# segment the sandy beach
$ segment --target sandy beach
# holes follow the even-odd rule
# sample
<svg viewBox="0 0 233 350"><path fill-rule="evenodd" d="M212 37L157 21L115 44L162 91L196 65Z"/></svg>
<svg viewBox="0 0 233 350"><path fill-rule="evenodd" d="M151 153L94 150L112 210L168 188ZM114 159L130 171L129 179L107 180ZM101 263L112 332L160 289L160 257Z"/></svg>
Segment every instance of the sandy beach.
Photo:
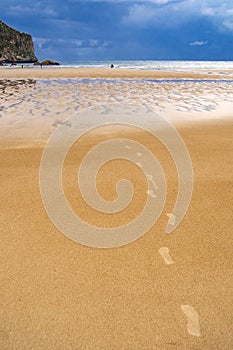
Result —
<svg viewBox="0 0 233 350"><path fill-rule="evenodd" d="M24 67L24 70L20 67L0 67L0 79L18 78L46 78L50 79L65 78L136 78L159 79L231 79L233 71L231 70L221 70L221 72L214 70L203 70L198 72L194 72L180 71L182 72L155 70L122 69L116 68L112 69L108 68L82 68L44 67L41 70L40 67Z"/></svg>
<svg viewBox="0 0 233 350"><path fill-rule="evenodd" d="M206 79L210 74L100 69L71 69L55 68L37 69L1 68L0 155L1 204L0 219L1 270L0 301L0 349L100 349L104 350L193 349L230 349L233 343L232 324L233 307L232 302L232 149L233 143L232 82L176 82L146 83L143 78L160 79ZM158 221L141 239L123 247L108 249L96 249L76 243L64 236L51 222L42 203L39 182L39 171L42 154L50 135L59 125L68 124L69 117L89 108L106 108L113 103L135 105L161 114L174 124L184 141L191 157L194 174L193 194L188 212L179 227L169 235L165 233L165 228L177 194L177 177L175 165L164 146L145 131L139 132L134 127L114 128L106 126L88 133L73 145L64 164L63 173L63 185L65 195L74 212L84 220L98 227L112 227L125 224L134 219L142 210L147 196L146 181L139 167L125 160L115 160L102 168L97 178L97 189L103 197L110 201L116 198L115 183L124 176L134 184L135 194L131 203L124 211L112 215L94 210L85 203L77 186L77 170L85 154L95 145L115 137L133 139L148 148L159 160L166 176L167 186L166 204ZM80 81L75 78L98 78L103 81ZM164 254L162 248L169 248L170 260ZM107 82L107 78L122 78L117 82ZM224 77L214 73L210 79ZM123 81L127 78L137 78L137 81ZM57 78L72 79L59 82Z"/></svg>

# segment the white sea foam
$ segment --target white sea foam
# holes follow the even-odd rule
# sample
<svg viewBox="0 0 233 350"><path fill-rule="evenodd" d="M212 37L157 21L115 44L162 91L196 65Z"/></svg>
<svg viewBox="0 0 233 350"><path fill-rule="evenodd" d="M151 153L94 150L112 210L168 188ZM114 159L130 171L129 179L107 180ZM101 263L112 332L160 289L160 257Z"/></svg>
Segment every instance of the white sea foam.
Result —
<svg viewBox="0 0 233 350"><path fill-rule="evenodd" d="M110 67L111 64L113 64L115 68L129 69L152 70L179 71L191 71L195 72L201 70L217 70L220 74L222 70L229 69L233 69L233 61L170 61L148 60L119 60L117 61L68 61L60 62L60 67L66 67L99 68L103 68ZM33 64L24 64L29 66Z"/></svg>
<svg viewBox="0 0 233 350"><path fill-rule="evenodd" d="M137 60L133 61L127 60L120 61L83 61L65 62L61 62L62 66L67 67L84 67L88 68L91 67L95 67L99 68L108 67L113 63L115 68L129 69L145 69L156 70L179 71L187 71L210 70L216 70L220 71L226 69L233 69L233 61L168 61L146 60Z"/></svg>

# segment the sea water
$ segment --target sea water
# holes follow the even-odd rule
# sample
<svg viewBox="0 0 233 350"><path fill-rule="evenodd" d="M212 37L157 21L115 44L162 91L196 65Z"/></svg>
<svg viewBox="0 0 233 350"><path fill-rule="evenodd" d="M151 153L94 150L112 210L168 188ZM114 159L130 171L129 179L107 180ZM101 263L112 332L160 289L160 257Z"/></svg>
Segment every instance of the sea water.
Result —
<svg viewBox="0 0 233 350"><path fill-rule="evenodd" d="M54 68L59 67L71 67L90 68L108 68L113 64L115 68L128 69L152 70L179 71L191 71L196 72L202 70L217 70L219 73L222 70L233 70L233 61L169 61L147 60L113 60L111 61L60 61L60 66L54 66ZM23 64L26 66L30 66L33 64Z"/></svg>
<svg viewBox="0 0 233 350"><path fill-rule="evenodd" d="M68 67L81 67L86 68L90 67L101 68L109 67L112 63L116 68L135 69L139 69L143 70L147 69L154 70L180 71L187 71L210 70L218 70L233 69L233 61L168 61L146 60L134 60L136 61L128 60L117 61L86 61L60 62L61 66Z"/></svg>

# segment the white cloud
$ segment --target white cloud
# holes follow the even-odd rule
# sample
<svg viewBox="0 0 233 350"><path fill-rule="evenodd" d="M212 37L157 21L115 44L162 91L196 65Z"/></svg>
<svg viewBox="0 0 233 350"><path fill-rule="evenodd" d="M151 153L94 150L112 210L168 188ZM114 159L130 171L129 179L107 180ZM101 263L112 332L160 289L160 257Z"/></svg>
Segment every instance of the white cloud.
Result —
<svg viewBox="0 0 233 350"><path fill-rule="evenodd" d="M132 3L136 4L141 3L151 3L159 5L168 4L166 3L177 1L175 0L135 0L137 1L133 0L85 0L85 2L104 2L121 3ZM69 2L80 2L80 0L69 0Z"/></svg>
<svg viewBox="0 0 233 350"><path fill-rule="evenodd" d="M124 17L123 20L125 23L129 23L142 24L149 22L150 20L154 18L156 9L151 9L149 12L146 5L134 4L129 10L128 16Z"/></svg>
<svg viewBox="0 0 233 350"><path fill-rule="evenodd" d="M226 11L227 15L228 15L232 16L233 14L233 8L229 9Z"/></svg>
<svg viewBox="0 0 233 350"><path fill-rule="evenodd" d="M193 41L195 42L191 42L190 45L191 46L200 46L207 45L208 41Z"/></svg>
<svg viewBox="0 0 233 350"><path fill-rule="evenodd" d="M205 7L201 9L201 13L202 15L211 16L215 16L215 10L213 8L209 7Z"/></svg>
<svg viewBox="0 0 233 350"><path fill-rule="evenodd" d="M187 5L188 0L184 2L170 1L162 4L161 2L159 7L158 4L152 3L148 1L143 3L138 3L134 4L129 7L128 15L123 17L123 22L129 24L145 26L147 25L151 25L163 28L171 28L180 26L183 22L189 21L191 15L193 17L193 11L188 10Z"/></svg>
<svg viewBox="0 0 233 350"><path fill-rule="evenodd" d="M221 30L233 31L233 22L232 18L233 14L233 5L232 0L228 0L224 1L220 0L176 0L138 0L129 6L128 14L123 19L123 23L143 25L154 23L158 25L163 25L163 27L175 27L191 19L192 17L197 16L209 17L212 22ZM132 0L117 0L113 2L120 2L124 1L130 4ZM108 2L112 0L104 0Z"/></svg>
<svg viewBox="0 0 233 350"><path fill-rule="evenodd" d="M7 11L12 15L18 15L23 13L27 15L31 15L33 14L40 15L44 15L47 17L56 17L58 14L57 10L54 8L50 6L45 5L42 3L35 2L31 2L28 6L12 5L8 7Z"/></svg>
<svg viewBox="0 0 233 350"><path fill-rule="evenodd" d="M81 40L73 40L73 44L77 47L81 47L83 45L83 41Z"/></svg>
<svg viewBox="0 0 233 350"><path fill-rule="evenodd" d="M70 38L66 39L61 38L51 39L40 37L33 38L36 47L40 49L44 49L45 47L52 46L59 46L61 45L72 48L93 48L108 47L111 43L107 41L92 39L74 39Z"/></svg>
<svg viewBox="0 0 233 350"><path fill-rule="evenodd" d="M229 31L233 31L233 20L231 19L227 20L226 19L223 23L223 26L229 30Z"/></svg>
<svg viewBox="0 0 233 350"><path fill-rule="evenodd" d="M47 43L49 40L50 39L39 37L33 37L33 41L35 45L36 46L40 49L44 47L42 46Z"/></svg>

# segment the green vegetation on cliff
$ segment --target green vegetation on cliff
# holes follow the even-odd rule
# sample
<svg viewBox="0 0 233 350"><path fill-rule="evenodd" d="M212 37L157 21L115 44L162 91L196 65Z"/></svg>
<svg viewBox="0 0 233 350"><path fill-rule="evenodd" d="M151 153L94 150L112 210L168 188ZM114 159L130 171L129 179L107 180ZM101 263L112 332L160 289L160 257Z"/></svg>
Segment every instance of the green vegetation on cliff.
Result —
<svg viewBox="0 0 233 350"><path fill-rule="evenodd" d="M8 26L0 20L0 61L5 62L33 62L37 61L34 51L34 47L31 35L26 33L22 33Z"/></svg>

